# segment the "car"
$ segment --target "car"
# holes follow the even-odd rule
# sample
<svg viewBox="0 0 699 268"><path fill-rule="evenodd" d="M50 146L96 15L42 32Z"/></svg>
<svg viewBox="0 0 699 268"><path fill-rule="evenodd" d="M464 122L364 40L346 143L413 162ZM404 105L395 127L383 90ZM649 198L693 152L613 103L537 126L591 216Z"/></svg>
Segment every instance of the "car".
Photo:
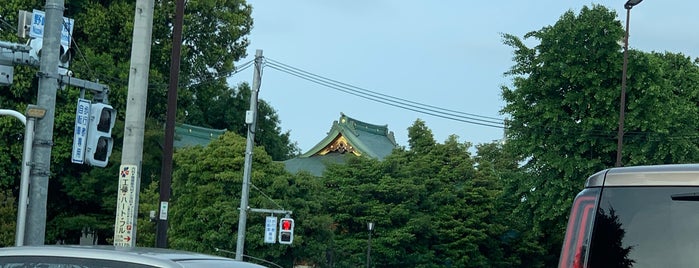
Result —
<svg viewBox="0 0 699 268"><path fill-rule="evenodd" d="M588 177L584 188L574 200L569 219L559 260L559 268L578 267L695 267L699 264L699 196L699 164L674 164L662 165L611 168L596 173Z"/></svg>
<svg viewBox="0 0 699 268"><path fill-rule="evenodd" d="M240 268L264 268L264 266L223 257L191 252L168 249L139 247L89 246L45 245L47 246L24 246L0 248L0 267L5 268L19 267L66 268L91 268L122 267L137 268L170 267L187 268L206 267L215 268L219 267Z"/></svg>

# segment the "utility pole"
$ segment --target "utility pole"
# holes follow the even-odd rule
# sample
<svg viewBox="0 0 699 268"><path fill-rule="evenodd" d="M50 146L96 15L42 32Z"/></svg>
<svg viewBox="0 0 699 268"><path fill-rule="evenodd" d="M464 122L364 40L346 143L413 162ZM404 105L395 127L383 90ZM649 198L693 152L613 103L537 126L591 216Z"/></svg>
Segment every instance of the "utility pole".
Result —
<svg viewBox="0 0 699 268"><path fill-rule="evenodd" d="M251 172L252 158L254 146L254 140L256 128L257 116L257 104L261 78L262 58L262 50L256 50L255 62L255 66L250 103L250 109L246 112L246 116L245 120L248 125L245 160L244 165L244 169L240 207L238 232L236 250L236 260L242 260L244 247L246 226L249 198L249 189Z"/></svg>
<svg viewBox="0 0 699 268"><path fill-rule="evenodd" d="M58 74L60 43L63 21L64 0L47 0L45 7L45 25L41 56L38 86L37 105L46 110L45 116L36 122L35 139L32 152L34 163L30 177L29 203L27 209L28 218L24 240L26 245L43 245L45 241L48 183L50 172L52 142L55 112L56 93L58 86L59 75Z"/></svg>
<svg viewBox="0 0 699 268"><path fill-rule="evenodd" d="M136 239L136 227L138 211L138 197L140 186L140 171L143 152L143 146L147 97L148 78L149 74L154 4L152 0L136 0L133 36L126 109L122 158L118 176L119 182L117 201L117 212L115 224L114 246L134 247Z"/></svg>
<svg viewBox="0 0 699 268"><path fill-rule="evenodd" d="M184 7L184 0L177 0L174 26L173 33L173 45L171 55L170 77L167 107L166 119L165 142L163 150L163 154L159 192L160 198L160 211L157 223L156 240L156 247L161 248L167 248L167 236L168 224L167 213L171 190L174 138L175 118L177 107L177 90L180 67L180 61Z"/></svg>

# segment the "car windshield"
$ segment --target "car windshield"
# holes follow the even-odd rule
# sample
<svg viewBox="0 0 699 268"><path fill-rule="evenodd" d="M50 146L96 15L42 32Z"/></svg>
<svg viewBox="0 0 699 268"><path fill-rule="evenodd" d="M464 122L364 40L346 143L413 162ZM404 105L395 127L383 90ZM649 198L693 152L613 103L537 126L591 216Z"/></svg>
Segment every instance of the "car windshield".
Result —
<svg viewBox="0 0 699 268"><path fill-rule="evenodd" d="M699 203L697 198L683 198L699 191L699 187L604 187L596 215L588 262L588 267L695 267L699 260L699 233L696 226L699 221Z"/></svg>

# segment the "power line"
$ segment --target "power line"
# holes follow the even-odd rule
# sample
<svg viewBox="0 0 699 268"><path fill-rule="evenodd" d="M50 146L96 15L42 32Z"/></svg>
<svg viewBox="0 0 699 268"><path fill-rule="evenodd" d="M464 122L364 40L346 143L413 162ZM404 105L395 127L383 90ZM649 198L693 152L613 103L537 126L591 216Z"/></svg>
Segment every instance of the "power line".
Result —
<svg viewBox="0 0 699 268"><path fill-rule="evenodd" d="M451 120L485 126L506 129L508 128L501 119L456 111L412 101L380 93L345 83L318 75L280 62L269 58L265 58L268 67L302 79L345 93L366 99L395 107ZM699 134L671 135L653 132L626 132L624 136L642 138L649 141L690 140L699 138ZM614 138L616 133L609 130L592 129L587 131L576 134L579 135L586 135L591 137ZM565 130L555 127L550 127L541 130L550 135L563 134L567 132Z"/></svg>
<svg viewBox="0 0 699 268"><path fill-rule="evenodd" d="M85 64L87 66L88 74L92 77L94 78L95 76L93 71L89 64L84 55L80 49L77 42L73 37L68 25L64 20L62 26L63 24L63 27L68 33L71 39L72 44L74 44L77 52L80 56L82 60Z"/></svg>
<svg viewBox="0 0 699 268"><path fill-rule="evenodd" d="M345 93L391 106L446 119L484 126L498 128L504 128L504 122L491 119L482 119L488 117L483 117L479 118L472 116L461 115L454 113L454 111L406 100L356 87L304 71L300 69L284 64L279 63L270 59L267 63L270 68L289 74L293 76L334 89Z"/></svg>
<svg viewBox="0 0 699 268"><path fill-rule="evenodd" d="M2 24L3 25L9 29L16 29L16 27L15 27L4 19L5 18L0 17L0 21Z"/></svg>
<svg viewBox="0 0 699 268"><path fill-rule="evenodd" d="M499 124L503 122L503 118L498 118L485 116L458 111L430 105L409 100L385 94L367 89L338 81L309 72L280 62L272 59L267 58L265 59L269 61L274 64L280 65L285 67L291 69L316 77L333 82L333 83L365 92L369 94L398 100L402 102L413 104L418 106L422 106L453 113L469 116L477 118L484 118L494 120L488 122Z"/></svg>

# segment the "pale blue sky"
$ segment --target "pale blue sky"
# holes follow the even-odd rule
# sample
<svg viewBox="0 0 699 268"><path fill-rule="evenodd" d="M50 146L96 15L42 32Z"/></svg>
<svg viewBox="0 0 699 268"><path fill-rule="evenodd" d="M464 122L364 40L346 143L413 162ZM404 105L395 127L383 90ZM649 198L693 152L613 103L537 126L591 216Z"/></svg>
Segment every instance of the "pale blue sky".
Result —
<svg viewBox="0 0 699 268"><path fill-rule="evenodd" d="M249 38L248 58L242 60L239 64L253 59L256 49L262 49L265 57L319 75L376 92L426 104L481 116L503 118L498 112L504 105L499 88L510 83L510 79L502 74L512 66L512 49L502 44L500 33L510 33L521 37L526 33L553 24L568 10L578 11L585 5L600 4L615 10L622 24L626 21L625 0L581 1L564 0L524 1L481 1L447 0L439 1L383 0L344 1L334 0L247 0L253 7L254 28ZM263 73L259 97L268 102L278 111L283 131L291 130L291 141L296 141L304 153L324 137L334 121L339 119L341 113L372 124L387 125L394 133L398 143L407 147L407 128L418 118L424 120L439 143L452 134L459 135L459 140L480 144L503 138L503 129L488 127L450 120L398 108L354 96L266 67ZM646 51L661 51L680 52L693 58L699 57L699 19L696 15L699 8L699 1L661 0L646 0L631 10L630 47ZM251 67L230 79L231 84L252 81Z"/></svg>

